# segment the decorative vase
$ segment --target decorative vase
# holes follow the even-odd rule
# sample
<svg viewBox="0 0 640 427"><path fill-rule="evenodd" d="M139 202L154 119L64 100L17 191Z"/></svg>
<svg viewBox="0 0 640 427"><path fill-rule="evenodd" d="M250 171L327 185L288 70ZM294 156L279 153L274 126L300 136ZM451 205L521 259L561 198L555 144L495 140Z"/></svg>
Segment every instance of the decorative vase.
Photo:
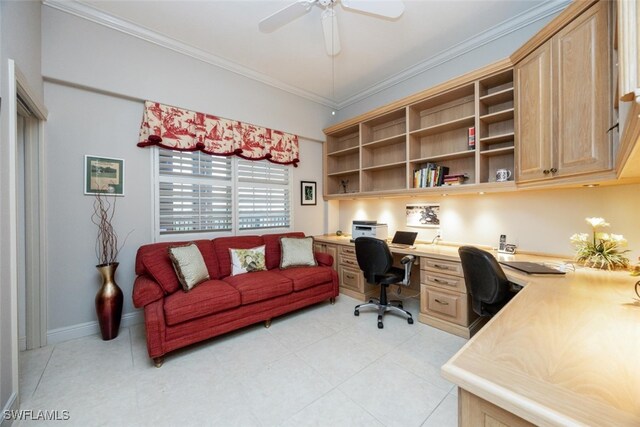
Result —
<svg viewBox="0 0 640 427"><path fill-rule="evenodd" d="M110 340L116 338L118 334L121 320L123 301L123 294L121 290L115 282L114 276L119 263L115 262L109 264L96 266L102 278L102 285L95 298L96 311L103 340Z"/></svg>

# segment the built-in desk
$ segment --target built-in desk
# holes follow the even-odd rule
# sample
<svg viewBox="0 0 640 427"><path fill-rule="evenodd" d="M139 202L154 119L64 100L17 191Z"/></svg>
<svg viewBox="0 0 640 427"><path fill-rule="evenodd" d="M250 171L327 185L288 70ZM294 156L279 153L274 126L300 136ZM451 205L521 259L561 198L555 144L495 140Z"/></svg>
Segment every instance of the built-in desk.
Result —
<svg viewBox="0 0 640 427"><path fill-rule="evenodd" d="M531 277L527 286L442 367L443 376L459 386L459 426L505 425L510 426L567 426L580 425L603 426L640 426L640 304L633 290L636 279L625 272L605 272L581 268L562 277Z"/></svg>
<svg viewBox="0 0 640 427"><path fill-rule="evenodd" d="M418 257L409 289L403 291L405 295L414 295L420 297L420 311L418 321L468 339L481 328L486 321L473 312L470 296L466 289L457 246L437 244L417 244L413 248L402 249L390 247L392 254L400 256L410 254ZM324 235L314 237L317 251L331 253L338 257L335 266L340 278L340 292L347 295L364 301L378 293L377 288L366 283L356 261L354 246L349 236ZM552 261L561 261L557 258L526 254L505 255L495 253L497 260L545 262ZM506 268L505 273L510 281L524 286L531 280L531 276Z"/></svg>

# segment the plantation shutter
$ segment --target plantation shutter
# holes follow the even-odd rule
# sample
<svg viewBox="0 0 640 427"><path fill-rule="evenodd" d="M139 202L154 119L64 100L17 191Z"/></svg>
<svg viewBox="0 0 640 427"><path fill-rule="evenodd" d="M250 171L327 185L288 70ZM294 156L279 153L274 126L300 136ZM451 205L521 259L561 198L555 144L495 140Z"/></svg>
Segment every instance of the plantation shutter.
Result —
<svg viewBox="0 0 640 427"><path fill-rule="evenodd" d="M200 152L183 152L164 149L159 149L159 229L161 234L225 231L231 230L233 217L232 204L232 163L229 157L208 155Z"/></svg>
<svg viewBox="0 0 640 427"><path fill-rule="evenodd" d="M288 228L290 224L290 192L289 188L290 172L290 166L239 159L237 165L238 182L237 187L238 213L238 230L278 228Z"/></svg>

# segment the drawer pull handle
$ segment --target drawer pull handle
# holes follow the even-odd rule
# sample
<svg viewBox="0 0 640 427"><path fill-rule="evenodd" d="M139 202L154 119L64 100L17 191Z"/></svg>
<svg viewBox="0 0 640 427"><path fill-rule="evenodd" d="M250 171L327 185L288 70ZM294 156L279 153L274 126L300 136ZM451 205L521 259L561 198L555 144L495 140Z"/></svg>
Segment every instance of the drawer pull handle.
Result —
<svg viewBox="0 0 640 427"><path fill-rule="evenodd" d="M434 267L437 268L445 270L449 270L450 268L449 266L438 264L434 264Z"/></svg>
<svg viewBox="0 0 640 427"><path fill-rule="evenodd" d="M350 279L354 279L355 277L352 275L346 275L345 274L346 278Z"/></svg>
<svg viewBox="0 0 640 427"><path fill-rule="evenodd" d="M443 305L449 305L449 303L445 301L442 301L436 298L434 299L435 301L436 302Z"/></svg>
<svg viewBox="0 0 640 427"><path fill-rule="evenodd" d="M433 278L432 280L437 283L443 283L441 284L451 285L451 283L449 281L443 280L437 278Z"/></svg>

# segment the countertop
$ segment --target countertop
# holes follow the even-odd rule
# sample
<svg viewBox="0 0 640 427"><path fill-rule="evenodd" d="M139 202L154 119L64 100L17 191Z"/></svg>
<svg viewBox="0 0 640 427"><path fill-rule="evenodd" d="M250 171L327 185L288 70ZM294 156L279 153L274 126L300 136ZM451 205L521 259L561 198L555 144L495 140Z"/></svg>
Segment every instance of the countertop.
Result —
<svg viewBox="0 0 640 427"><path fill-rule="evenodd" d="M546 426L592 425L597 426L640 426L640 302L633 291L634 283L639 279L630 276L628 272L607 272L581 268L563 277L536 277L453 357L442 368L443 376L460 387L537 425Z"/></svg>

